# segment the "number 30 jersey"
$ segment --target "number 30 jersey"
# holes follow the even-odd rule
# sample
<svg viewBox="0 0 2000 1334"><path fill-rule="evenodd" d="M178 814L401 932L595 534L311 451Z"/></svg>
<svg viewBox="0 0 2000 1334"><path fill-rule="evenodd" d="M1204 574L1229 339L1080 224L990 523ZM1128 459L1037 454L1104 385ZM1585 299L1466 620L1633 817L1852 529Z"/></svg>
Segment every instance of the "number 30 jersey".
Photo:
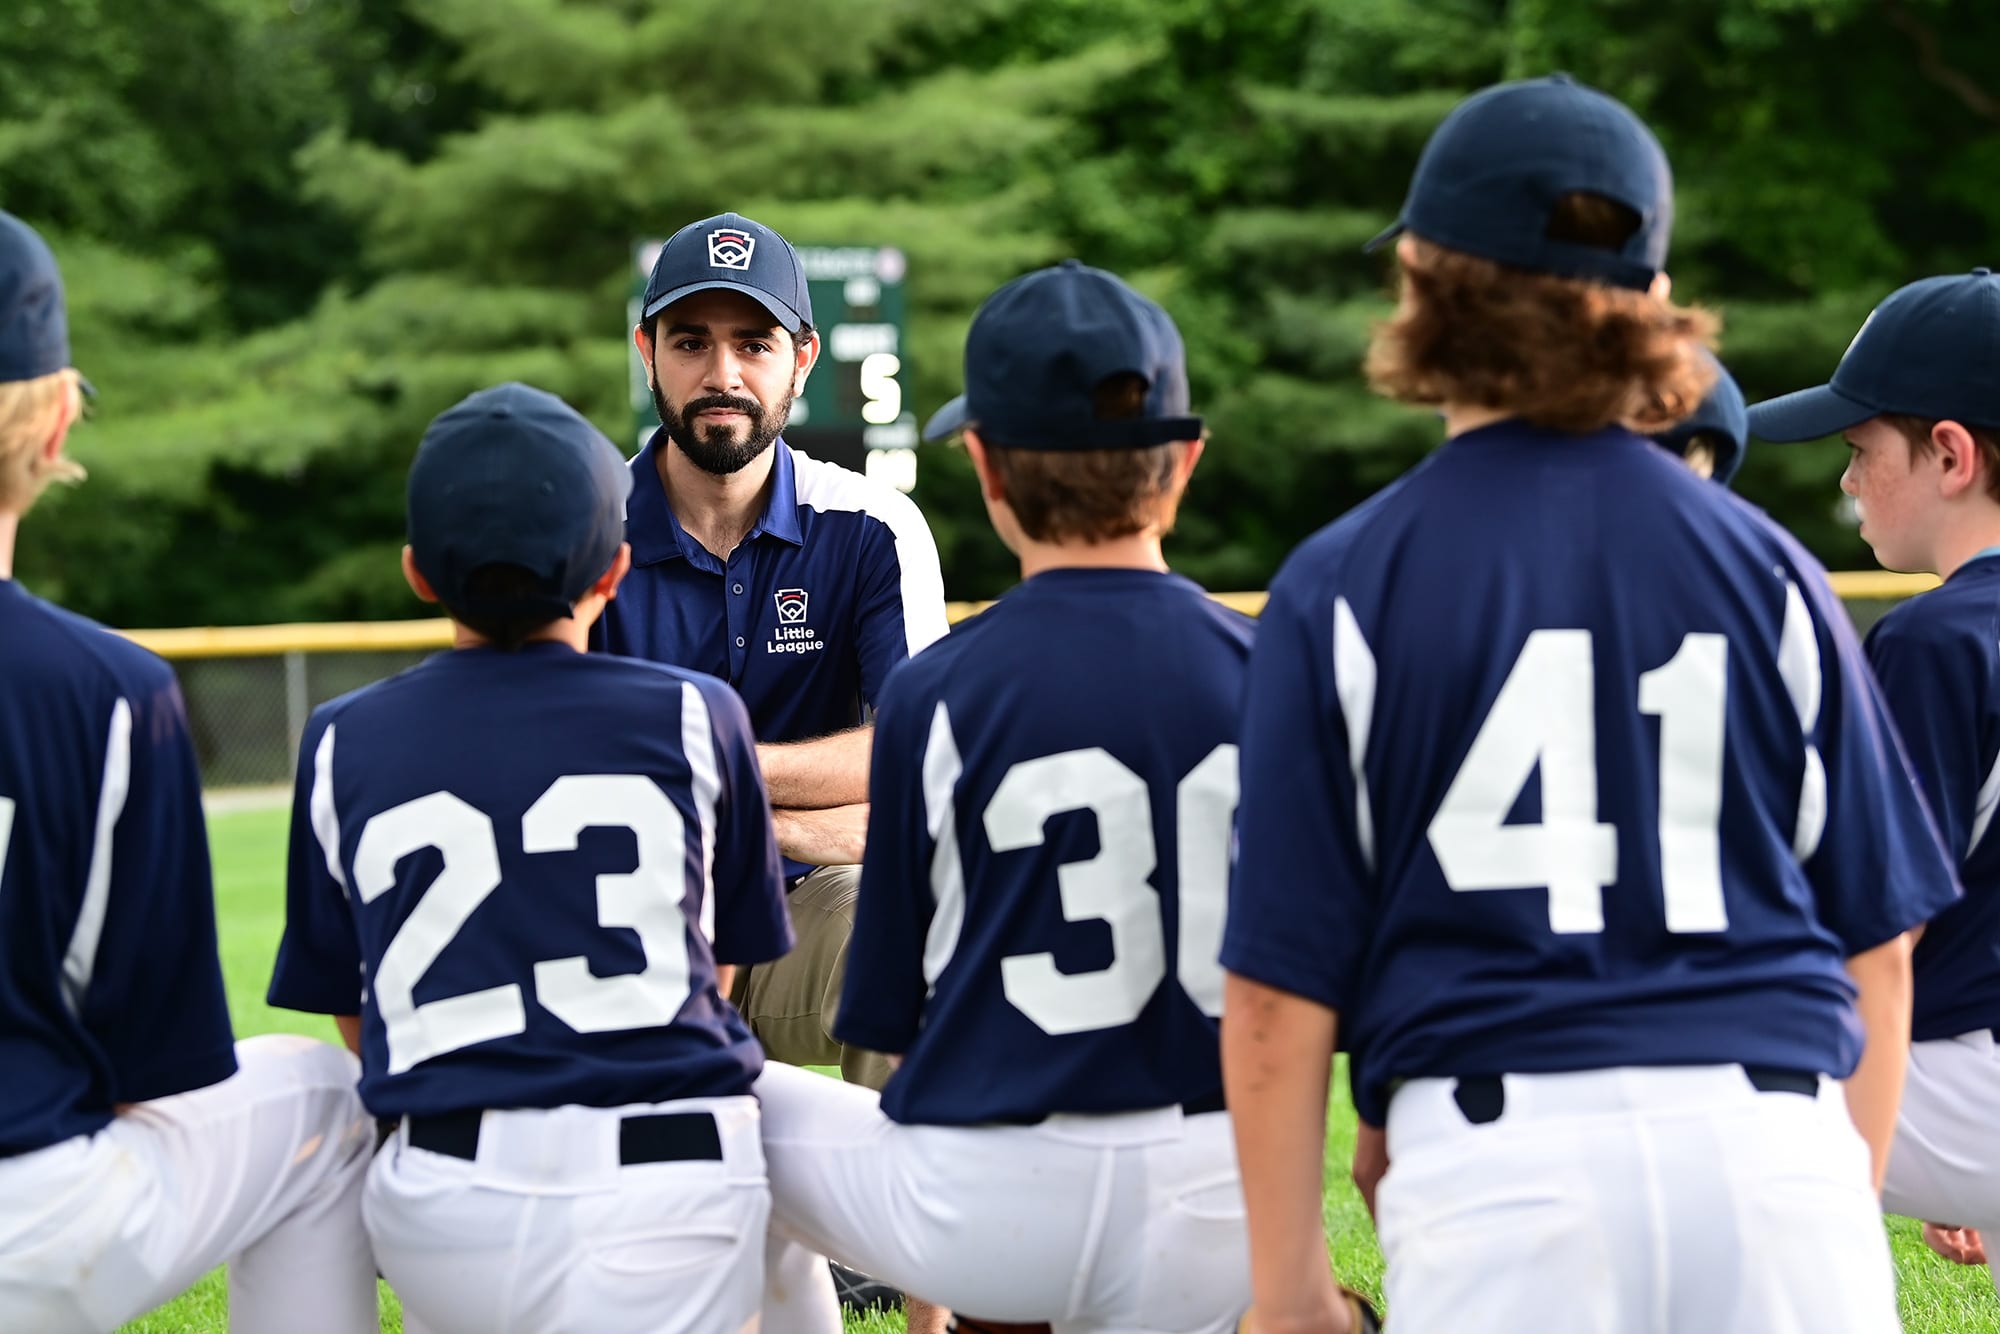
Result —
<svg viewBox="0 0 2000 1334"><path fill-rule="evenodd" d="M1846 1076L1861 1050L1845 958L1885 942L1951 903L1957 887L1849 624L1815 561L1757 511L1622 429L1571 437L1508 421L1457 436L1396 485L1304 543L1274 581L1253 660L1244 722L1240 838L1223 959L1229 970L1337 1009L1362 1117L1380 1125L1394 1080L1739 1061Z"/></svg>
<svg viewBox="0 0 2000 1334"><path fill-rule="evenodd" d="M847 1043L906 1056L882 1094L884 1114L903 1123L1029 1122L1057 1112L1115 1112L1219 1100L1220 941L1236 780L1235 738L1252 625L1176 575L1138 570L1059 569L1037 575L890 675L878 717L872 758L870 828L836 1037Z"/></svg>
<svg viewBox="0 0 2000 1334"><path fill-rule="evenodd" d="M605 1106L746 1093L762 1067L761 1051L716 984L716 963L757 963L781 956L792 944L766 799L745 708L723 682L674 668L535 643L514 652L460 649L320 707L302 741L291 835L286 929L269 995L274 1006L362 1017L362 1100L384 1117L490 1108Z"/></svg>

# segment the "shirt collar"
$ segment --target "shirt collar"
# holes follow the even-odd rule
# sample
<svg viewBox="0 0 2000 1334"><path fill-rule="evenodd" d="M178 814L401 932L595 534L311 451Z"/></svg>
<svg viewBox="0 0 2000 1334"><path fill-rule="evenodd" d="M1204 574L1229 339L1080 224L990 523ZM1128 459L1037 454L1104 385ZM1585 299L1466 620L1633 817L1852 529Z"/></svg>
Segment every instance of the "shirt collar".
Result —
<svg viewBox="0 0 2000 1334"><path fill-rule="evenodd" d="M627 540L632 545L634 564L648 565L686 556L688 548L696 544L685 532L671 508L657 468L657 450L668 446L664 428L659 428L631 462L635 482L627 505ZM781 438L773 444L774 458L771 487L765 510L745 540L767 535L802 547L803 535L798 514L795 468L791 449Z"/></svg>

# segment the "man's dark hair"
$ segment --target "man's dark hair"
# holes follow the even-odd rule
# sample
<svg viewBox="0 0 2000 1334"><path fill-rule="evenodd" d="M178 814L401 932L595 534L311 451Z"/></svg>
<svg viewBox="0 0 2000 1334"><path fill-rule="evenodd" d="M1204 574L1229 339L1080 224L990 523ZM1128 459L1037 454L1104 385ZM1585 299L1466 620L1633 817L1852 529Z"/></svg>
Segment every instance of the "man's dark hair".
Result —
<svg viewBox="0 0 2000 1334"><path fill-rule="evenodd" d="M476 603L487 606L503 606L511 602L523 602L548 593L543 580L522 566L505 563L494 563L479 567L470 573L465 582L465 596ZM501 616L466 611L446 604L446 610L452 618L477 633L497 648L509 652L516 650L554 620L545 613Z"/></svg>

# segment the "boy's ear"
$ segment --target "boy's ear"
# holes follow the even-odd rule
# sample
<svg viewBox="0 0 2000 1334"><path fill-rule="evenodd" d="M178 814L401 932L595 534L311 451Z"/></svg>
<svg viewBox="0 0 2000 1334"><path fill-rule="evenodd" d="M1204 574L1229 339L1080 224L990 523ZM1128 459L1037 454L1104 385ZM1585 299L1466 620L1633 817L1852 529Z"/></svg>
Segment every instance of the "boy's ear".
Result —
<svg viewBox="0 0 2000 1334"><path fill-rule="evenodd" d="M1982 461L1979 443L1965 426L1955 421L1941 420L1931 428L1931 441L1937 453L1948 492L1954 494L1972 485L1979 476Z"/></svg>
<svg viewBox="0 0 2000 1334"><path fill-rule="evenodd" d="M961 433L965 449L972 462L984 497L990 500L1004 502L1007 498L998 474L992 466L985 443L973 429L967 428Z"/></svg>
<svg viewBox="0 0 2000 1334"><path fill-rule="evenodd" d="M434 604L441 601L415 563L412 548L406 544L402 550L401 560L402 570L407 583L420 601Z"/></svg>

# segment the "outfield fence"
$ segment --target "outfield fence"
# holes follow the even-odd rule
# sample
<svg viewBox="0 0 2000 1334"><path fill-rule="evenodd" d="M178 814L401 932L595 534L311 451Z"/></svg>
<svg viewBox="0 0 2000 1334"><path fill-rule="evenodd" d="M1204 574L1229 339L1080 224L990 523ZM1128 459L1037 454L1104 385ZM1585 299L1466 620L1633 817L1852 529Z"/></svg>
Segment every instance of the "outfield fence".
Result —
<svg viewBox="0 0 2000 1334"><path fill-rule="evenodd" d="M213 789L272 786L291 782L299 739L311 710L323 702L409 667L451 643L450 623L442 618L393 622L335 623L141 630L125 633L173 663L181 683L206 785ZM1832 582L1859 628L1865 629L1897 601L1936 585L1936 578L1873 572L1833 574ZM1216 593L1217 600L1252 615L1262 609L1265 593ZM987 603L952 603L948 610L954 623L981 610Z"/></svg>

